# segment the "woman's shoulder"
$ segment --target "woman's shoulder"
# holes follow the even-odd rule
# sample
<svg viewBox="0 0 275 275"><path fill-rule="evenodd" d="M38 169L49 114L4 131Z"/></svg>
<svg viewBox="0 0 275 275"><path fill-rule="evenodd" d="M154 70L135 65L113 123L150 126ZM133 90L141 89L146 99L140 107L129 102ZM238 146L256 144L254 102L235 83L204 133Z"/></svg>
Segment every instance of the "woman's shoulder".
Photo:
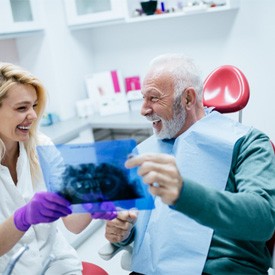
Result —
<svg viewBox="0 0 275 275"><path fill-rule="evenodd" d="M46 135L41 132L39 132L37 136L37 145L54 145L54 144L50 138Z"/></svg>

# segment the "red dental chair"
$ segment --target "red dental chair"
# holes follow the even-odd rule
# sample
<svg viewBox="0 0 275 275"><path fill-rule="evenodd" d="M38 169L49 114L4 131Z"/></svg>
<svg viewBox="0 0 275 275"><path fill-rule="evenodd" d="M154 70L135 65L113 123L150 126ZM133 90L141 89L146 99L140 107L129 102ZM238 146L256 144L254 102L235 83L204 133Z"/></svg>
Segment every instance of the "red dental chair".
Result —
<svg viewBox="0 0 275 275"><path fill-rule="evenodd" d="M87 262L82 262L82 268L83 266L82 275L108 275L108 274L105 270L98 266L94 264Z"/></svg>
<svg viewBox="0 0 275 275"><path fill-rule="evenodd" d="M247 80L243 73L236 67L231 65L224 65L216 69L211 73L209 75L204 82L203 95L203 102L204 106L211 107L211 106L216 108L214 109L222 113L228 113L239 112L239 122L242 122L242 110L247 104L249 99L250 93L249 85Z"/></svg>
<svg viewBox="0 0 275 275"><path fill-rule="evenodd" d="M247 105L250 95L250 90L248 82L244 74L237 67L230 65L224 65L216 69L208 76L204 82L203 95L203 102L204 106L211 107L215 107L215 109L221 113L228 113L239 112L239 122L242 122L242 109ZM275 232L273 236L267 243L267 246L272 256L273 252L275 243ZM271 142L272 145L275 153L275 145Z"/></svg>

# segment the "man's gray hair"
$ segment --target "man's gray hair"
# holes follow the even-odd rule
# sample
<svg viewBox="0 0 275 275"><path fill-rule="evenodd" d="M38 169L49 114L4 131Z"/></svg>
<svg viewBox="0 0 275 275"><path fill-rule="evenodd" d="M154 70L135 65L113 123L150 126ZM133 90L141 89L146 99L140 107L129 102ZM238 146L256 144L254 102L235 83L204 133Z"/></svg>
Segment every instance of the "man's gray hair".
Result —
<svg viewBox="0 0 275 275"><path fill-rule="evenodd" d="M170 54L164 54L156 57L151 61L149 65L151 70L153 70L155 74L160 74L165 73L169 74L172 78L174 83L175 95L175 99L180 97L185 89L189 87L193 87L196 92L198 101L202 101L203 91L203 83L200 70L195 64L192 59L187 57L182 54L168 53Z"/></svg>

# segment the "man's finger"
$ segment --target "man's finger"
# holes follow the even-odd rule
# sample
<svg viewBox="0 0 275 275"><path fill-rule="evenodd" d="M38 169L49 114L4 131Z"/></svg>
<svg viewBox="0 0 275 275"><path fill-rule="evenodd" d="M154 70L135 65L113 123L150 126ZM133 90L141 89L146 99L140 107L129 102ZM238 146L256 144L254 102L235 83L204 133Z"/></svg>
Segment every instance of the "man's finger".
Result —
<svg viewBox="0 0 275 275"><path fill-rule="evenodd" d="M129 159L125 162L125 166L128 168L132 168L138 166L139 166L146 161L148 161L163 164L171 162L175 162L175 161L174 157L167 154L163 154L157 153L159 154L153 153L147 153L149 154L144 154L133 157Z"/></svg>

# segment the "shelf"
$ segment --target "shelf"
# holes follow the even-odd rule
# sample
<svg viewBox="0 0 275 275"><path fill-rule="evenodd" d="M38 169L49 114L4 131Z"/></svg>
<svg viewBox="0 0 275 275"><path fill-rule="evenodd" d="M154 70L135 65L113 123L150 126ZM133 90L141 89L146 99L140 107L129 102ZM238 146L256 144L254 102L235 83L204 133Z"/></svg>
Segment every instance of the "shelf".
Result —
<svg viewBox="0 0 275 275"><path fill-rule="evenodd" d="M183 10L168 13L158 14L146 16L146 15L134 17L128 17L126 20L127 23L141 22L146 21L161 20L159 19L173 18L180 17L189 16L197 14L203 14L220 12L227 11L240 8L239 7L239 1L233 1L232 1L228 4L221 6L213 7L209 7L205 5L190 7L184 7ZM232 2L234 2L234 4L231 3Z"/></svg>
<svg viewBox="0 0 275 275"><path fill-rule="evenodd" d="M72 29L85 29L118 24L122 24L143 22L147 22L151 21L171 18L186 17L193 15L202 14L216 13L239 9L240 4L240 0L228 0L222 1L216 0L216 3L221 3L214 7L210 7L209 5L203 4L191 6L183 6L182 9L175 10L174 12L164 13L160 14L136 16L136 17L131 16L136 9L141 9L139 0L116 0L120 2L117 2L113 2L114 0L109 0L112 4L112 8L109 12L94 14L77 15L76 10L76 6L73 5L73 0L65 0L66 5L65 5L67 16L68 26ZM176 5L177 1L173 0L170 0L166 2L171 6Z"/></svg>
<svg viewBox="0 0 275 275"><path fill-rule="evenodd" d="M108 26L118 24L124 24L126 22L125 19L111 19L109 20L101 21L97 22L93 22L77 23L69 24L68 26L70 30L75 30L84 29L100 27L104 26Z"/></svg>

